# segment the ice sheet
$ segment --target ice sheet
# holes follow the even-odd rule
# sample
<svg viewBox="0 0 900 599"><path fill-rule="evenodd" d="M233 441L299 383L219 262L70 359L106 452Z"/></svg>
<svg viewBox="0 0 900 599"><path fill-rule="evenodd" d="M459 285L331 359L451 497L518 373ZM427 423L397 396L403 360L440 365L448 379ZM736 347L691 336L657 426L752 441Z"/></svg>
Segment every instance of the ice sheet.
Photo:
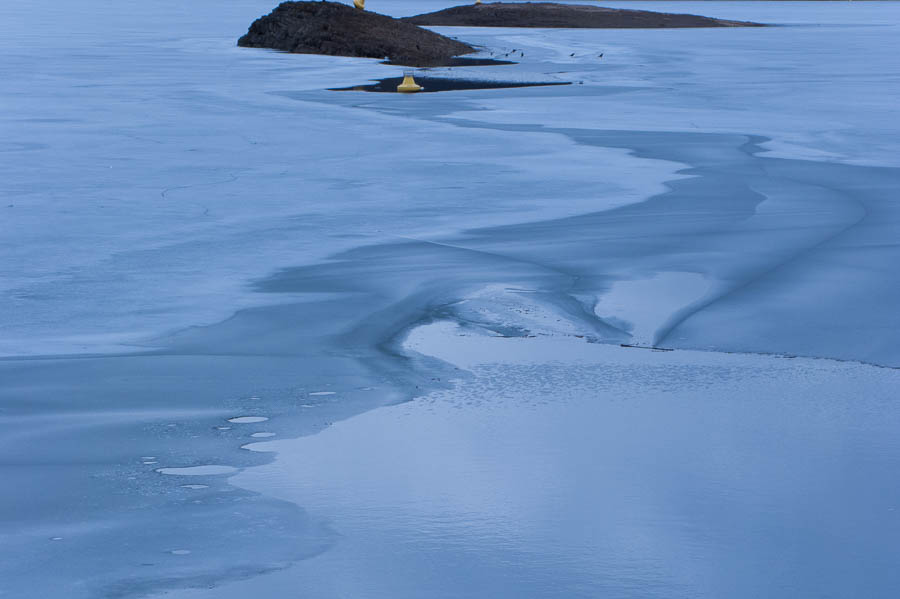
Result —
<svg viewBox="0 0 900 599"><path fill-rule="evenodd" d="M341 539L331 550L290 569L252 582L175 595L180 599L232 599L256 591L276 596L297 584L309 598L360 596L383 598L443 597L770 597L891 597L900 581L893 565L900 528L900 488L887 473L897 466L899 412L893 401L900 374L895 370L820 360L629 349L562 337L500 338L441 322L414 330L406 344L411 350L433 354L468 371L453 388L356 417L309 438L256 444L280 455L274 464L242 472L233 482L299 504L331 521Z"/></svg>
<svg viewBox="0 0 900 599"><path fill-rule="evenodd" d="M788 595L886 596L897 584L884 560L896 553L893 370L824 361L719 355L719 350L821 356L900 366L897 261L897 63L893 54L899 19L895 3L672 3L666 8L799 25L749 30L632 31L450 30L496 51L525 50L520 65L478 68L482 75L573 80L567 87L452 92L413 97L326 91L398 72L369 60L290 55L233 46L250 21L273 8L268 0L133 3L40 1L2 4L0 203L0 449L6 493L0 494L0 592L13 597L126 597L193 588L282 596L299 588L328 597L378 579L375 594L472 593L443 584L468 569L470 585L489 584L512 563L531 565L534 595L556 586L624 595L773 596L777 582ZM507 487L480 485L458 490L497 519L463 520L445 500L455 490L414 461L417 446L444 468L478 481L477 461L453 452L468 428L501 447ZM438 318L520 345L441 345L470 355L475 378L398 344L410 328ZM623 527L585 509L576 480L600 487L593 454L631 494L610 496ZM611 542L590 555L635 556L598 564L579 555L581 523L592 517ZM531 510L556 472L574 522ZM404 466L424 482L413 521L395 509ZM324 452L319 463L253 437L260 428ZM357 442L380 428L396 461L347 477L380 456ZM457 570L419 569L416 526L435 524L426 555ZM168 476L155 469L212 466L241 470L239 488L226 475ZM397 541L402 578L377 578L385 565L384 541ZM525 428L547 432L557 461L541 462ZM432 0L378 4L396 15L439 8ZM716 350L707 354L617 349L617 343ZM365 521L365 484L385 519ZM514 514L533 525L527 536L506 536ZM305 473L318 498L307 501L292 473ZM418 396L432 398L421 403L370 412ZM264 425L225 421L248 416L267 419ZM621 455L641 458L633 472ZM544 467L527 477L528 460ZM477 365L507 360L499 370Z"/></svg>
<svg viewBox="0 0 900 599"><path fill-rule="evenodd" d="M632 160L624 149L584 148L560 136L466 131L454 126L290 100L284 94L335 87L400 73L398 68L363 59L292 55L235 47L235 41L253 19L272 8L269 1L253 0L223 6L210 2L183 4L170 0L140 7L99 0L70 8L51 1L4 4L1 15L11 32L2 41L3 97L0 194L3 198L0 277L0 356L117 352L183 327L216 323L242 308L260 305L270 298L252 292L246 281L282 267L315 262L364 242L581 213L640 200L659 191L678 165ZM598 163L612 167L600 180L590 170Z"/></svg>

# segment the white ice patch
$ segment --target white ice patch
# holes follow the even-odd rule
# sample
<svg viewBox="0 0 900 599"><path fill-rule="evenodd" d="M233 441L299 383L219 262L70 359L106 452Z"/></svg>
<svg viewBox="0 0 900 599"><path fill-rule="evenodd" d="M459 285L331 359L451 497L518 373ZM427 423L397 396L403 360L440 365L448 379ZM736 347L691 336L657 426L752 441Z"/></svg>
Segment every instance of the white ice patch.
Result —
<svg viewBox="0 0 900 599"><path fill-rule="evenodd" d="M270 418L259 416L242 416L228 419L229 422L241 424L256 423L267 421Z"/></svg>
<svg viewBox="0 0 900 599"><path fill-rule="evenodd" d="M587 354L584 350L585 342L569 336L540 336L541 344L531 343L536 340L523 337L501 338L469 328L463 328L456 322L444 320L417 327L411 331L404 342L405 348L451 363L461 368L469 369L480 364L505 362L528 363L562 361L569 363L581 363Z"/></svg>
<svg viewBox="0 0 900 599"><path fill-rule="evenodd" d="M319 391L317 392L312 392L308 394L311 396L322 396L335 395L336 393L337 392L329 391Z"/></svg>
<svg viewBox="0 0 900 599"><path fill-rule="evenodd" d="M271 449L266 449L269 445L269 443L252 443L241 446L241 450L242 449L254 452L271 452L275 450Z"/></svg>
<svg viewBox="0 0 900 599"><path fill-rule="evenodd" d="M276 435L276 433L272 432L259 432L251 434L251 437L256 438L265 438L272 437Z"/></svg>
<svg viewBox="0 0 900 599"><path fill-rule="evenodd" d="M709 284L705 277L697 273L681 272L662 272L647 278L617 281L609 291L599 298L595 311L596 315L614 326L628 330L632 336L632 342L637 345L650 346L654 344L656 333L676 312L701 298L708 292Z"/></svg>
<svg viewBox="0 0 900 599"><path fill-rule="evenodd" d="M551 304L539 292L512 284L497 284L486 286L454 305L454 309L463 320L497 332L505 330L536 334L555 334L572 335L585 333L585 328Z"/></svg>

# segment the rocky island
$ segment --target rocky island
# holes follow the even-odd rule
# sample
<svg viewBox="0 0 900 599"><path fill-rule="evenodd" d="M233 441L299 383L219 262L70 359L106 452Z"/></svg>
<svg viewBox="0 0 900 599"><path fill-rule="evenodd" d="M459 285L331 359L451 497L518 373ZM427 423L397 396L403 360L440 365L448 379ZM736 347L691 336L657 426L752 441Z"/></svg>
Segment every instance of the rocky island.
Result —
<svg viewBox="0 0 900 599"><path fill-rule="evenodd" d="M331 1L291 1L282 3L270 13L254 21L246 34L238 40L238 46L266 48L296 53L389 59L391 63L415 66L440 66L454 64L458 56L476 52L473 46L420 27L425 26L467 26L573 28L658 28L763 26L758 23L726 20L694 15L661 13L648 11L553 3L496 3L459 6L435 12L399 19Z"/></svg>
<svg viewBox="0 0 900 599"><path fill-rule="evenodd" d="M649 11L554 3L508 3L499 2L458 6L416 16L405 18L406 22L418 25L433 26L529 27L534 28L691 28L714 27L760 27L761 23L727 20L696 15L664 13Z"/></svg>
<svg viewBox="0 0 900 599"><path fill-rule="evenodd" d="M238 46L268 48L296 53L389 59L395 63L417 66L443 65L456 56L476 52L474 47L398 19L334 2L299 1L282 3L269 14L254 21L247 33L238 40Z"/></svg>

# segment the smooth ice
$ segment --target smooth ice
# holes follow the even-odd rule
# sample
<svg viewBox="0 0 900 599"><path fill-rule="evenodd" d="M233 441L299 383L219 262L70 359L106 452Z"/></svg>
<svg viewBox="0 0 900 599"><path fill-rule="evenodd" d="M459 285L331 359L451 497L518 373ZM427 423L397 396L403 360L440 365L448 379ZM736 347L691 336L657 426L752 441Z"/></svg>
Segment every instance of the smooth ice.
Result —
<svg viewBox="0 0 900 599"><path fill-rule="evenodd" d="M900 581L893 564L900 546L900 484L885 474L897 466L899 412L892 408L900 379L898 371L857 364L698 352L660 352L588 343L569 337L509 338L487 336L447 322L414 330L406 344L412 350L433 353L468 372L453 388L353 418L312 437L258 444L280 455L272 465L247 470L234 478L235 484L299 503L327 520L342 537L334 548L281 574L184 597L242 597L256 589L273 595L293 581L310 597L687 597L890 597Z"/></svg>
<svg viewBox="0 0 900 599"><path fill-rule="evenodd" d="M897 3L686 2L620 4L776 23L772 28L696 30L515 30L460 28L441 30L500 52L524 50L520 65L477 67L478 77L571 81L569 86L464 91L411 96L326 91L398 74L397 68L370 60L287 54L235 47L235 39L275 1L37 2L0 4L6 34L0 41L0 331L0 596L65 597L423 596L894 597L898 582L891 560L898 552L896 402L900 289L898 232L900 66L895 51L900 15ZM444 7L444 3L390 1L370 7L397 16Z"/></svg>

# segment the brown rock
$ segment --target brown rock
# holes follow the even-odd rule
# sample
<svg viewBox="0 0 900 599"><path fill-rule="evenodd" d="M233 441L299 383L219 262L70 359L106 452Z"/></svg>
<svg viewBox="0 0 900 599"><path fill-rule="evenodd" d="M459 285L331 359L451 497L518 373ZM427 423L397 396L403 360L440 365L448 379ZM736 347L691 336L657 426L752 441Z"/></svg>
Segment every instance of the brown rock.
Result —
<svg viewBox="0 0 900 599"><path fill-rule="evenodd" d="M765 25L757 23L719 19L695 15L662 13L648 11L553 3L506 3L499 2L459 6L406 18L405 21L418 25L441 26L525 27L546 28L684 28L707 27L752 27Z"/></svg>
<svg viewBox="0 0 900 599"><path fill-rule="evenodd" d="M248 32L238 40L238 46L270 48L295 53L319 54L356 57L383 58L387 57L394 63L416 66L428 66L444 64L455 56L475 52L473 47L398 19L368 11L359 10L349 5L332 2L306 2L283 2L269 14L258 19L251 25Z"/></svg>

